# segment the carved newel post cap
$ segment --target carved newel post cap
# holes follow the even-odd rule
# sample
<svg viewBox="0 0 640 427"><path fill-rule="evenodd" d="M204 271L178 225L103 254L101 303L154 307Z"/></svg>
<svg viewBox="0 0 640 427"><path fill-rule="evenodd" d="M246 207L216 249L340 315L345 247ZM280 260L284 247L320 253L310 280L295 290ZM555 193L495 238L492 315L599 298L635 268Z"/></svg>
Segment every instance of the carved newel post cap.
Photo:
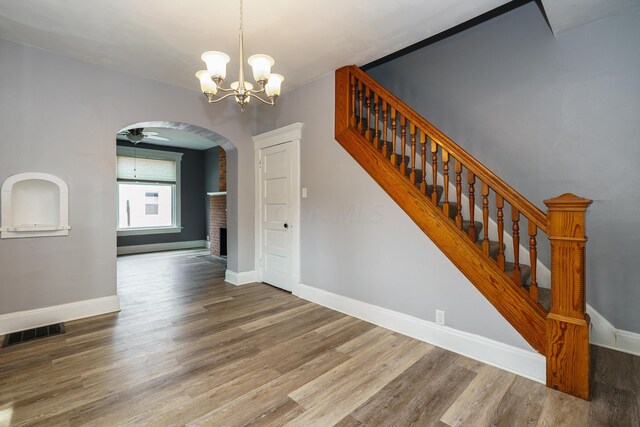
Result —
<svg viewBox="0 0 640 427"><path fill-rule="evenodd" d="M551 199L544 200L545 205L551 210L553 209L570 210L586 210L588 206L592 203L592 200L580 197L574 194L570 193L566 193Z"/></svg>

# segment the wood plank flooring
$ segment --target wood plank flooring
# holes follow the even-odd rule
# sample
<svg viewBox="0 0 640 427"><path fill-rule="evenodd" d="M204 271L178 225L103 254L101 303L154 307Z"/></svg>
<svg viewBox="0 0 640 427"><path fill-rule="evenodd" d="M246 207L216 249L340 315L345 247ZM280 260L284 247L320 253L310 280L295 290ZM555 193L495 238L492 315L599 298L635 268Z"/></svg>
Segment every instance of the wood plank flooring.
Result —
<svg viewBox="0 0 640 427"><path fill-rule="evenodd" d="M262 283L237 287L224 283L224 267L205 258L202 251L182 251L121 257L118 261L118 286L122 312L68 323L66 334L0 349L0 425L93 426L139 425L282 426L523 426L530 425L553 426L639 426L640 358L594 346L593 399L590 403L550 390L540 384L308 302Z"/></svg>

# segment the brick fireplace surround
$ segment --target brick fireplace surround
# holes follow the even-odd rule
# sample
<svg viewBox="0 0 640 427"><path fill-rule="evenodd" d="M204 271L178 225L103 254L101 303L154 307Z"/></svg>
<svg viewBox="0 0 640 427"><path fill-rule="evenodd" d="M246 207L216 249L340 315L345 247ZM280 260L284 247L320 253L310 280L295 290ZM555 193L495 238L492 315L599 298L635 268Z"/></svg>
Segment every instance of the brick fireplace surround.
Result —
<svg viewBox="0 0 640 427"><path fill-rule="evenodd" d="M219 256L221 255L220 237L220 228L227 228L226 207L226 194L219 194L217 195L210 195L210 252L212 255Z"/></svg>
<svg viewBox="0 0 640 427"><path fill-rule="evenodd" d="M209 193L210 199L210 228L209 232L210 240L210 253L215 256L221 256L221 251L220 228L227 229L226 194L226 154L222 148L219 149L219 193Z"/></svg>

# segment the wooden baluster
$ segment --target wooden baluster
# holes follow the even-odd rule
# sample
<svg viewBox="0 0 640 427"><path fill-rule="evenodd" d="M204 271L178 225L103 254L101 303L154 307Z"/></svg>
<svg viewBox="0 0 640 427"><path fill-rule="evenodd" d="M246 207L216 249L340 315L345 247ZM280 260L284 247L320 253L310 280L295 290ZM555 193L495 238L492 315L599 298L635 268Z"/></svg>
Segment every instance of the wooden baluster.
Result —
<svg viewBox="0 0 640 427"><path fill-rule="evenodd" d="M365 138L367 138L367 140L371 142L372 138L371 133L371 125L370 121L371 117L371 92L368 86L365 90L366 106L366 120L364 124L366 126L365 133Z"/></svg>
<svg viewBox="0 0 640 427"><path fill-rule="evenodd" d="M357 101L356 96L356 81L354 75L350 75L350 88L351 94L350 107L351 105L350 118L349 123L352 128L356 128Z"/></svg>
<svg viewBox="0 0 640 427"><path fill-rule="evenodd" d="M401 160L400 169L402 173L406 173L406 163L405 158L406 160L406 118L402 115L400 120L401 128Z"/></svg>
<svg viewBox="0 0 640 427"><path fill-rule="evenodd" d="M397 168L397 160L396 141L397 121L396 119L397 113L394 107L391 107L391 140L392 146L391 163Z"/></svg>
<svg viewBox="0 0 640 427"><path fill-rule="evenodd" d="M411 146L410 150L411 154L411 163L410 182L415 186L416 180L416 161L415 163L416 157L416 128L414 124L410 122L409 128L410 126Z"/></svg>
<svg viewBox="0 0 640 427"><path fill-rule="evenodd" d="M437 152L438 146L435 140L432 137L431 142L432 164L432 183L433 185L431 197L432 203L438 207L437 183L438 163L438 157Z"/></svg>
<svg viewBox="0 0 640 427"><path fill-rule="evenodd" d="M521 271L519 261L519 247L520 243L519 232L519 218L520 214L518 210L512 206L511 209L511 217L513 224L512 233L514 260L513 280L518 286L522 286L521 279Z"/></svg>
<svg viewBox="0 0 640 427"><path fill-rule="evenodd" d="M389 156L388 149L387 129L388 127L388 108L387 104L384 99L382 102L382 118L383 124L382 133L383 131L382 150L383 156L387 157Z"/></svg>
<svg viewBox="0 0 640 427"><path fill-rule="evenodd" d="M378 96L375 92L374 95L374 116L375 126L373 144L376 149L380 149L379 127L379 100Z"/></svg>
<svg viewBox="0 0 640 427"><path fill-rule="evenodd" d="M475 187L474 189L475 181L475 176L472 172L468 170L468 174L469 194L469 222L468 234L471 240L474 242L476 241L476 231L474 219L475 215Z"/></svg>
<svg viewBox="0 0 640 427"><path fill-rule="evenodd" d="M426 134L424 131L420 131L421 156L422 179L420 186L420 191L424 194L426 194L426 190L427 186L426 181Z"/></svg>
<svg viewBox="0 0 640 427"><path fill-rule="evenodd" d="M489 192L489 186L484 182L482 182L481 187L481 191L483 199L482 203L483 209L483 226L484 234L482 244L482 248L484 252L487 256L490 256L490 248L488 231L489 225L489 202L488 198Z"/></svg>
<svg viewBox="0 0 640 427"><path fill-rule="evenodd" d="M497 220L498 235L498 239L499 251L497 259L497 264L503 272L505 269L504 236L504 216L503 212L504 202L503 197L496 193Z"/></svg>
<svg viewBox="0 0 640 427"><path fill-rule="evenodd" d="M551 310L546 319L547 352L546 375L548 387L585 399L589 398L590 363L589 330L589 318L585 314L586 309L585 288L585 249L587 239L585 235L585 212L591 201L571 194L565 194L556 198L544 201L548 208L548 235L551 246Z"/></svg>
<svg viewBox="0 0 640 427"><path fill-rule="evenodd" d="M530 259L531 273L531 278L529 292L531 297L534 301L538 302L538 289L536 273L537 271L537 243L536 241L537 227L533 221L528 220L529 248Z"/></svg>
<svg viewBox="0 0 640 427"><path fill-rule="evenodd" d="M456 177L456 199L458 210L456 216L456 224L461 231L463 227L462 208L462 202L461 204L462 196L462 177L461 179L462 166L458 160L454 158L454 170Z"/></svg>
<svg viewBox="0 0 640 427"><path fill-rule="evenodd" d="M444 187L444 195L443 212L448 218L450 214L449 193L449 153L443 149L442 152L443 169Z"/></svg>
<svg viewBox="0 0 640 427"><path fill-rule="evenodd" d="M358 101L359 107L358 109L359 115L358 130L361 134L364 130L364 125L363 121L364 121L363 99L363 86L362 82L358 80Z"/></svg>

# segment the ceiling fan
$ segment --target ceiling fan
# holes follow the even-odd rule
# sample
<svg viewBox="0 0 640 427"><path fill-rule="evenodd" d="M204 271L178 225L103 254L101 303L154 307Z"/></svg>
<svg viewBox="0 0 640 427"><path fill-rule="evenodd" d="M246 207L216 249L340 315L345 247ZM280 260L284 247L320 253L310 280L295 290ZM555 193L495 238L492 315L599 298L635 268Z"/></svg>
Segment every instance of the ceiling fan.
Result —
<svg viewBox="0 0 640 427"><path fill-rule="evenodd" d="M171 138L160 136L158 132L150 131L146 131L142 128L134 128L119 132L117 136L125 138L130 142L135 145L140 142L144 139L162 141L171 141Z"/></svg>

